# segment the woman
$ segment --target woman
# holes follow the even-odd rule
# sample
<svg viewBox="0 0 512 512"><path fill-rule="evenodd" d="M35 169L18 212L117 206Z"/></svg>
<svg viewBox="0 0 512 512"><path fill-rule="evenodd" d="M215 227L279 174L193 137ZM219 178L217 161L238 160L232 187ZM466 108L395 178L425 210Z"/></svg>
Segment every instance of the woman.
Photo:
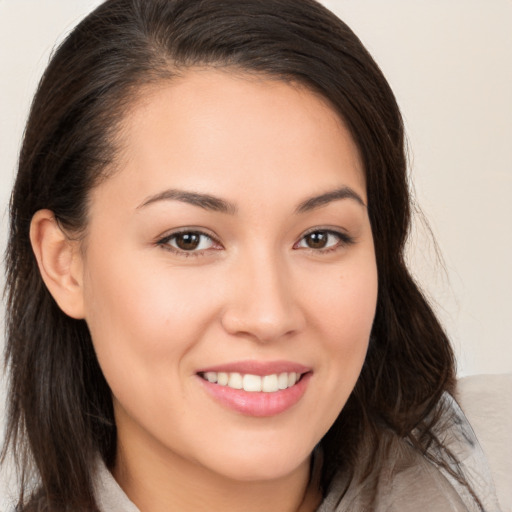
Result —
<svg viewBox="0 0 512 512"><path fill-rule="evenodd" d="M108 0L82 22L56 52L42 80L28 121L12 202L8 258L7 358L11 372L7 441L21 465L20 510L223 510L498 510L477 441L452 398L454 372L453 355L444 332L406 269L402 255L410 216L401 117L391 90L375 63L348 27L313 0L224 1ZM32 461L37 484L28 487Z"/></svg>

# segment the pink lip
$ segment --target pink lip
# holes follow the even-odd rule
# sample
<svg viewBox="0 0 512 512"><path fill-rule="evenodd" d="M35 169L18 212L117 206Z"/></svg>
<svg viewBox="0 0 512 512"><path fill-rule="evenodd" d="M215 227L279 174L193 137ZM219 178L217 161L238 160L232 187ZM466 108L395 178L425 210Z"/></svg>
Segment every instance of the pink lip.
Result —
<svg viewBox="0 0 512 512"><path fill-rule="evenodd" d="M265 362L248 360L228 363L200 369L197 373L218 372L249 374L261 376L273 374L288 373L293 372L303 374L311 371L311 368L300 364L288 361L273 361Z"/></svg>
<svg viewBox="0 0 512 512"><path fill-rule="evenodd" d="M225 407L245 415L256 417L268 417L282 413L289 409L301 399L305 392L312 375L311 369L295 363L281 361L265 363L250 361L216 366L203 369L198 372L197 378L208 394ZM243 374L264 375L295 372L303 375L293 387L271 393L263 392L248 392L208 382L199 375L208 371L217 372L237 372Z"/></svg>

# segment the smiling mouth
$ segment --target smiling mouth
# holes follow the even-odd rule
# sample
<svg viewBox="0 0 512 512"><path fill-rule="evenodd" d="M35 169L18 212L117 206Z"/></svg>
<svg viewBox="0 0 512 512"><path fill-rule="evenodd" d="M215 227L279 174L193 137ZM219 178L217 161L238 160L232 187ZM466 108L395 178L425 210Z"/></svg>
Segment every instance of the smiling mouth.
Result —
<svg viewBox="0 0 512 512"><path fill-rule="evenodd" d="M262 376L251 374L243 374L235 372L219 372L210 371L199 373L199 376L210 383L248 392L256 392L273 393L293 387L296 383L300 381L304 374L293 372L287 372L271 374Z"/></svg>

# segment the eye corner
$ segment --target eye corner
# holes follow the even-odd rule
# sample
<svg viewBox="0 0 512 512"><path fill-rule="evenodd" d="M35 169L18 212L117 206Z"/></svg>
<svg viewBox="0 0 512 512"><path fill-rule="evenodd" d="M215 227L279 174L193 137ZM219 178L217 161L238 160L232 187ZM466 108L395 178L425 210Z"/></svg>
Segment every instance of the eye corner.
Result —
<svg viewBox="0 0 512 512"><path fill-rule="evenodd" d="M356 243L356 238L341 228L335 228L316 227L309 230L301 236L299 240L294 244L293 248L297 250L305 249L306 250L321 254L338 250L347 247ZM311 243L308 243L308 238Z"/></svg>
<svg viewBox="0 0 512 512"><path fill-rule="evenodd" d="M205 255L211 251L217 251L223 248L215 236L201 229L195 228L181 228L156 238L154 245L182 257L197 256Z"/></svg>

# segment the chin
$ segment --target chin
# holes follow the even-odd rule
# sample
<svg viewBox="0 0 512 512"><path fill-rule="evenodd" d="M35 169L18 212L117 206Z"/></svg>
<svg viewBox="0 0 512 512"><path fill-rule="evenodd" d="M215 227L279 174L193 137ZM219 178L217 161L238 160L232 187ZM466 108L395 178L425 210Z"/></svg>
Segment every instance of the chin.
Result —
<svg viewBox="0 0 512 512"><path fill-rule="evenodd" d="M265 449L259 449L240 450L230 456L227 452L220 461L216 456L216 469L210 466L216 473L234 481L247 482L256 482L273 481L285 478L301 468L305 464L309 464L310 450L303 450L302 452L295 446L281 448L269 447Z"/></svg>

